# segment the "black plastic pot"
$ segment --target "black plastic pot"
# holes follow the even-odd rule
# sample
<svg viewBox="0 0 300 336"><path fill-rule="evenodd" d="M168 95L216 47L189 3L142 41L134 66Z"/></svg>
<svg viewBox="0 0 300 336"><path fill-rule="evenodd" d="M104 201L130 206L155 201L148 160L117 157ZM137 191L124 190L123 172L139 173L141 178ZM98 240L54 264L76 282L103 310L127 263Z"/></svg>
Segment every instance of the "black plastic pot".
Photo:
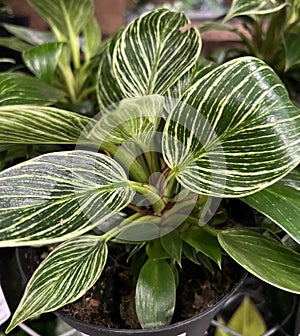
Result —
<svg viewBox="0 0 300 336"><path fill-rule="evenodd" d="M86 323L74 318L67 316L62 310L58 310L54 313L72 327L77 330L88 335L95 336L120 336L137 335L150 336L154 335L165 336L199 336L204 335L214 317L222 308L230 297L232 296L245 280L246 275L245 273L241 276L241 280L235 285L233 289L214 305L202 313L191 318L183 321L159 328L151 329L111 329L106 327L102 327ZM36 250L31 248L17 248L17 259L21 274L26 282L27 282L37 265L33 266L29 264L28 259L33 260L34 256L38 255Z"/></svg>

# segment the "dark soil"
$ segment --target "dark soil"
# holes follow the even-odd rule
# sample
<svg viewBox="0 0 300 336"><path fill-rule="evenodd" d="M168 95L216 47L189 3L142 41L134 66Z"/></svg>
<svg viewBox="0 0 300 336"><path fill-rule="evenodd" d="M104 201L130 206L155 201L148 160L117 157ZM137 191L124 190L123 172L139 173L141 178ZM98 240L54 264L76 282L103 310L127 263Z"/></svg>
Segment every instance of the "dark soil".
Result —
<svg viewBox="0 0 300 336"><path fill-rule="evenodd" d="M65 306L59 311L79 320L96 325L113 328L130 329L140 328L135 309L134 292L134 280L130 271L130 265L125 262L128 255L124 246L117 243L114 247L110 248L107 262L100 278L96 283L82 298L71 304ZM222 264L222 271L215 265L213 274L203 267L197 265L185 259L182 260L182 268L179 272L179 283L177 291L177 301L173 318L172 323L178 322L194 316L202 312L216 303L221 298L228 293L239 280L244 271L230 258L224 254ZM20 254L20 258L25 260L25 265L29 265L28 259L34 259L36 268L41 259L45 258L49 251L43 252L37 255L37 249L30 249L22 248ZM34 268L25 270L25 275L29 278L33 272ZM249 217L247 212L246 216L249 223ZM236 221L231 216L231 220Z"/></svg>
<svg viewBox="0 0 300 336"><path fill-rule="evenodd" d="M122 262L125 256L118 254L117 257L110 255L106 266L99 280L82 298L75 302L66 306L61 310L68 315L88 323L113 328L124 328L131 329L140 328L135 309L133 281L128 269L124 267ZM223 260L222 273L216 266L214 276L200 267L188 261L183 261L183 270L180 274L180 279L177 294L177 303L172 323L178 322L191 317L205 310L213 305L230 290L240 277L241 271L233 261L226 257Z"/></svg>

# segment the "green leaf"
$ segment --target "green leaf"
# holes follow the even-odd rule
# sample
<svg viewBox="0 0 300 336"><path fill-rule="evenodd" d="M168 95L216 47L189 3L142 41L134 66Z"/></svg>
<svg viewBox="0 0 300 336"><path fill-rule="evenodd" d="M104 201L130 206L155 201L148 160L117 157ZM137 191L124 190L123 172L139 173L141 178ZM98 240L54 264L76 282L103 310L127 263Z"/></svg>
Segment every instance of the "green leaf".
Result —
<svg viewBox="0 0 300 336"><path fill-rule="evenodd" d="M31 48L31 45L17 38L13 37L1 37L0 40L0 46L3 46L19 52L22 52L26 50Z"/></svg>
<svg viewBox="0 0 300 336"><path fill-rule="evenodd" d="M113 62L112 61L113 70L120 86L122 92L125 97L129 97L142 96L146 94L162 94L191 68L199 57L201 46L200 36L195 28L190 28L184 29L189 23L184 14L172 12L165 9L159 9L143 16L137 19L125 28L115 46ZM148 27L157 27L154 30Z"/></svg>
<svg viewBox="0 0 300 336"><path fill-rule="evenodd" d="M98 20L97 22L96 18L92 17L87 23L84 27L83 33L84 39L84 49L85 59L86 61L91 59L92 57L96 55L100 46L101 42L101 33L99 27Z"/></svg>
<svg viewBox="0 0 300 336"><path fill-rule="evenodd" d="M25 27L18 25L7 24L3 24L4 28L10 33L20 40L27 43L27 44L31 46L44 44L47 43L55 42L55 39L54 34L48 31L39 31L31 29L32 28Z"/></svg>
<svg viewBox="0 0 300 336"><path fill-rule="evenodd" d="M233 330L245 336L262 335L267 331L266 324L263 319L261 315L254 304L251 302L250 298L246 296L241 304L235 312L228 323L228 327Z"/></svg>
<svg viewBox="0 0 300 336"><path fill-rule="evenodd" d="M187 89L198 80L212 70L218 65L202 57L200 57L195 65L177 81L176 81L174 85L168 88L166 95L171 98L175 98L174 100L170 99L165 101L169 103L176 102L176 99L181 99L181 98Z"/></svg>
<svg viewBox="0 0 300 336"><path fill-rule="evenodd" d="M300 218L299 214L300 204L300 174L295 169L294 171L278 182L267 188L255 194L242 198L243 201L262 213L269 218L285 231L296 241L300 244L300 224L299 220Z"/></svg>
<svg viewBox="0 0 300 336"><path fill-rule="evenodd" d="M23 54L23 58L24 62L29 69L39 78L48 83L51 83L54 73L56 69L63 45L62 43L49 43L45 44L26 50Z"/></svg>
<svg viewBox="0 0 300 336"><path fill-rule="evenodd" d="M163 132L162 148L165 161L178 181L186 188L200 194L222 197L239 197L248 195L267 187L278 180L299 164L300 141L299 133L300 125L300 112L292 103L284 86L272 69L259 59L248 57L242 57L226 63L211 71L194 84L187 92L183 103L179 103L170 113Z"/></svg>
<svg viewBox="0 0 300 336"><path fill-rule="evenodd" d="M45 154L2 171L0 177L0 246L14 246L47 244L61 241L78 236L99 225L128 205L134 196L134 192L131 188L125 172L121 166L109 157L101 154L84 151L70 151Z"/></svg>
<svg viewBox="0 0 300 336"><path fill-rule="evenodd" d="M42 107L30 105L12 105L8 106L0 106L0 143L23 144L75 144L80 142L81 135L84 129L91 120L91 119L72 112L50 107Z"/></svg>
<svg viewBox="0 0 300 336"><path fill-rule="evenodd" d="M36 78L30 77L26 75L19 73L9 73L0 73L0 106L7 105L25 104L40 105L50 105L54 104L65 96L65 92L57 89L47 84Z"/></svg>
<svg viewBox="0 0 300 336"><path fill-rule="evenodd" d="M199 265L203 266L209 270L212 274L214 274L214 270L211 263L210 258L209 258L204 254L198 250L197 250L187 243L185 242L183 242L183 252L186 258L197 265Z"/></svg>
<svg viewBox="0 0 300 336"><path fill-rule="evenodd" d="M169 254L164 248L160 239L154 239L147 244L146 248L146 252L150 259L156 260L169 259L170 259L170 255Z"/></svg>
<svg viewBox="0 0 300 336"><path fill-rule="evenodd" d="M224 21L227 21L233 18L238 16L249 15L263 15L276 12L283 8L287 6L287 3L284 3L280 0L233 0L230 9L225 17Z"/></svg>
<svg viewBox="0 0 300 336"><path fill-rule="evenodd" d="M53 29L55 27L60 33L66 37L74 34L77 35L88 23L93 14L94 10L93 1L91 0L83 0L79 1L75 0L43 0L42 2L39 0L27 0L46 20L50 25Z"/></svg>
<svg viewBox="0 0 300 336"><path fill-rule="evenodd" d="M160 238L162 246L167 251L168 255L175 259L177 261L179 265L181 264L181 260L182 250L183 249L182 245L182 240L177 230L173 230L175 231L172 231L168 234Z"/></svg>
<svg viewBox="0 0 300 336"><path fill-rule="evenodd" d="M186 231L180 234L180 235L183 240L194 248L200 251L210 258L215 261L221 269L222 257L221 248L218 242L217 238L211 235L199 227L192 226Z"/></svg>
<svg viewBox="0 0 300 336"><path fill-rule="evenodd" d="M298 33L300 28L300 24L299 20L300 16L300 4L299 0L287 0L288 5L286 10L286 14L285 31L293 32Z"/></svg>
<svg viewBox="0 0 300 336"><path fill-rule="evenodd" d="M99 67L97 75L97 96L99 107L101 110L114 104L120 101L124 98L122 95L120 88L117 82L114 74L112 68L112 55L117 41L120 37L122 31L118 31L112 38L105 42L100 53L100 58Z"/></svg>
<svg viewBox="0 0 300 336"><path fill-rule="evenodd" d="M87 290L93 286L100 276L105 265L107 257L107 247L106 242L97 236L86 235L88 236L77 237L66 242L58 246L40 265L33 275L28 284L22 299L15 313L7 330L8 333L20 323L29 318L36 317L43 313L55 310L80 298Z"/></svg>
<svg viewBox="0 0 300 336"><path fill-rule="evenodd" d="M298 68L300 65L300 49L299 51L300 37L299 32L295 33L284 32L282 36L283 38L283 43L285 51L285 71L288 71L292 69Z"/></svg>
<svg viewBox="0 0 300 336"><path fill-rule="evenodd" d="M120 224L123 226L119 233L115 237L116 242L123 242L135 243L142 242L154 239L160 235L160 218L156 216L149 215L149 216L145 215L133 221L126 221L128 225Z"/></svg>
<svg viewBox="0 0 300 336"><path fill-rule="evenodd" d="M115 78L119 87L121 97L126 98L142 96L149 94L163 94L181 77L192 68L199 56L201 45L200 36L198 32L195 28L188 27L189 22L183 13L177 13L164 9L159 9L138 18L131 23L120 33L119 37L111 46L112 50L110 50L111 57L112 73L110 83ZM108 72L106 62L105 67L102 64L101 71ZM104 90L101 86L100 90Z"/></svg>
<svg viewBox="0 0 300 336"><path fill-rule="evenodd" d="M164 104L164 97L156 95L151 95L151 96L132 98L123 100L117 104L114 104L107 109L103 110L102 113L104 114L91 130L87 136L91 141L104 142L115 144L120 144L132 142L136 143L144 147L152 143L152 140L158 128L161 118L164 114L163 110Z"/></svg>
<svg viewBox="0 0 300 336"><path fill-rule="evenodd" d="M264 281L284 290L300 294L300 254L286 247L280 242L256 232L244 229L229 229L218 234L219 241L223 249L238 263L248 271Z"/></svg>
<svg viewBox="0 0 300 336"><path fill-rule="evenodd" d="M166 325L170 323L174 312L176 299L176 290L174 274L169 264L163 260L154 260L148 259L142 268L139 275L136 288L136 309L139 321L143 328L153 328Z"/></svg>

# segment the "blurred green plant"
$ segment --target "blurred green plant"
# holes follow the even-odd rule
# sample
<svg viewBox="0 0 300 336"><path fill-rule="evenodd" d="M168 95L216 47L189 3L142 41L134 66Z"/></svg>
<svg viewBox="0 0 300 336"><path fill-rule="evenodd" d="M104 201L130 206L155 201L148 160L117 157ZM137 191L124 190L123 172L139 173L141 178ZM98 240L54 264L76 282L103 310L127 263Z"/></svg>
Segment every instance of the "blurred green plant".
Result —
<svg viewBox="0 0 300 336"><path fill-rule="evenodd" d="M230 329L244 336L258 336L263 334L267 331L266 324L262 316L254 304L249 297L245 296L242 302L232 316L227 324L223 320L221 317L217 318L218 322L224 325ZM217 328L214 336L229 336L233 335L221 328Z"/></svg>
<svg viewBox="0 0 300 336"><path fill-rule="evenodd" d="M205 22L200 25L200 32L211 31L228 31L238 35L242 42L242 46L237 48L229 47L218 51L210 56L219 63L222 63L239 56L251 55L263 60L275 70L289 90L292 99L299 101L300 87L300 77L299 73L300 65L300 0L267 0L263 1L259 0L252 1L242 0L233 0L232 5L224 19L220 19L219 21ZM230 21L239 23L239 25L231 25Z"/></svg>

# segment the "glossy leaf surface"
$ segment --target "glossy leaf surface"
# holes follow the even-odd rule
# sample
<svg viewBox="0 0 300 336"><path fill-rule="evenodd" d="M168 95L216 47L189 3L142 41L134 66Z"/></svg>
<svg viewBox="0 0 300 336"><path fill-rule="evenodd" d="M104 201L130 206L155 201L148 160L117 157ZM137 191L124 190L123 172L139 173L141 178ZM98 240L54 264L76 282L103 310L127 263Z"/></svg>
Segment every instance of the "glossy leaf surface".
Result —
<svg viewBox="0 0 300 336"><path fill-rule="evenodd" d="M26 65L33 73L37 77L48 83L51 83L52 78L56 69L63 45L62 43L50 43L44 44L33 48L24 52L23 55L23 59Z"/></svg>
<svg viewBox="0 0 300 336"><path fill-rule="evenodd" d="M98 95L102 100L102 96L110 98L104 100L105 106L109 106L112 102L117 102L116 97L127 98L141 96L148 94L163 94L189 70L198 59L201 47L200 37L196 29L188 26L189 22L183 13L177 13L164 9L159 9L140 17L127 26L111 44L105 61L100 68L99 74L100 82L98 86ZM108 92L110 86L119 90L113 93ZM101 85L105 77L109 87ZM108 68L111 63L112 69Z"/></svg>
<svg viewBox="0 0 300 336"><path fill-rule="evenodd" d="M286 247L280 242L256 232L244 229L229 229L220 233L218 237L220 243L223 249L238 263L251 273L263 280L279 288L296 293L300 294L300 254Z"/></svg>
<svg viewBox="0 0 300 336"><path fill-rule="evenodd" d="M106 142L116 144L121 144L132 141L143 146L149 144L153 138L160 122L160 119L164 113L163 109L164 105L164 97L156 95L127 99L125 99L118 103L113 105L109 108L102 111L103 115L91 130L87 136L91 141Z"/></svg>
<svg viewBox="0 0 300 336"><path fill-rule="evenodd" d="M189 190L202 194L220 197L235 197L248 195L266 187L280 178L299 164L300 156L300 112L290 101L286 89L273 70L260 60L250 57L243 57L226 63L211 71L192 86L187 92L183 103L178 105L171 111L165 126L162 144L164 157L166 162L179 182Z"/></svg>
<svg viewBox="0 0 300 336"><path fill-rule="evenodd" d="M93 286L100 276L105 265L107 257L107 245L100 237L87 235L88 236L77 237L66 242L57 247L40 265L30 280L27 286L23 297L17 309L7 330L11 330L20 323L29 318L36 317L43 313L55 310L63 306L80 298L87 290Z"/></svg>
<svg viewBox="0 0 300 336"><path fill-rule="evenodd" d="M185 232L181 233L181 238L195 249L200 251L210 258L215 261L220 268L221 268L222 257L222 253L221 248L218 242L217 238L209 234L199 227L193 227Z"/></svg>
<svg viewBox="0 0 300 336"><path fill-rule="evenodd" d="M299 171L295 169L294 171L278 182L267 188L259 192L241 199L255 209L259 211L269 218L285 231L296 241L300 244L300 196L300 175Z"/></svg>
<svg viewBox="0 0 300 336"><path fill-rule="evenodd" d="M69 111L57 109L57 108L28 105L12 105L10 106L0 106L0 143L23 144L76 144L79 140L83 131L87 124L92 121L88 118Z"/></svg>
<svg viewBox="0 0 300 336"><path fill-rule="evenodd" d="M225 18L224 21L227 21L235 17L245 15L262 15L275 12L288 5L279 0L233 0L230 9Z"/></svg>
<svg viewBox="0 0 300 336"><path fill-rule="evenodd" d="M65 96L65 92L57 89L52 86L48 85L42 81L36 78L31 77L20 73L0 73L0 106L7 105L25 104L38 105L51 105L55 103L61 99Z"/></svg>
<svg viewBox="0 0 300 336"><path fill-rule="evenodd" d="M171 268L167 262L163 260L154 260L148 259L142 268L139 275L136 288L136 309L139 320L143 328L152 328L166 325L170 323L174 312L176 297L176 290L174 274Z"/></svg>
<svg viewBox="0 0 300 336"><path fill-rule="evenodd" d="M110 158L102 154L83 151L71 151L69 152L60 152L43 155L7 169L0 174L0 246L42 245L61 241L78 236L99 225L128 205L135 193L130 186L123 168Z"/></svg>

